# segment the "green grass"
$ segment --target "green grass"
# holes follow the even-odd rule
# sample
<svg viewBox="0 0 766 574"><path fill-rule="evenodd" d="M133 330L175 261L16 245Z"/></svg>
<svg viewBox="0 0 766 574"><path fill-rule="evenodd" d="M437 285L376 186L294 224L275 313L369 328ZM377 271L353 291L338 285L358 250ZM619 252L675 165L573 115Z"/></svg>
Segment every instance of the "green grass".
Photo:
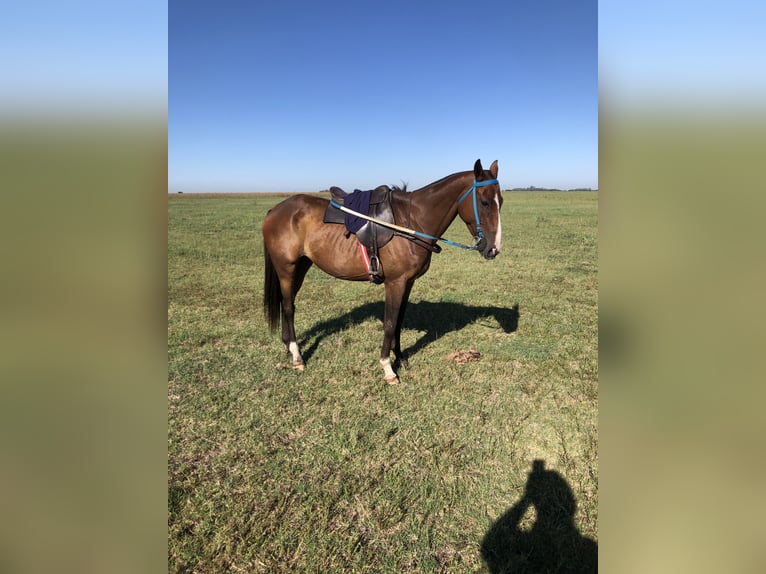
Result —
<svg viewBox="0 0 766 574"><path fill-rule="evenodd" d="M537 537L507 530L501 517L522 497L534 459L542 459L572 491L577 506L572 525L581 535L598 540L597 193L507 193L503 209L503 252L494 262L450 247L433 257L430 271L414 284L401 342L411 367L400 371L401 386L385 386L377 358L382 340L383 286L337 280L312 267L296 302L296 329L308 367L303 374L292 370L279 335L270 333L262 315L263 252L259 223L278 197L168 197L168 387L169 571L183 572L496 572L502 567L482 559L482 542L516 571L556 569L553 561L534 563L535 553L550 553L551 540L561 547L558 560L571 560L578 540L565 534L568 517L534 528L534 513L528 510L521 523ZM460 365L446 360L451 351L479 349L481 360ZM546 488L538 517L561 496L561 488ZM466 241L466 227L458 220L445 235Z"/></svg>

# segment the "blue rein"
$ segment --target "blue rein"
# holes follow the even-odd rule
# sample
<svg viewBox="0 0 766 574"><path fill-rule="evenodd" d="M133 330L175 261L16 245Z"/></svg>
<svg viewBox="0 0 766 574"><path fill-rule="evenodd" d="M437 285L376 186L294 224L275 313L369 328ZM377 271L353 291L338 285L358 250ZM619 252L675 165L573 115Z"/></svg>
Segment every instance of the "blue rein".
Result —
<svg viewBox="0 0 766 574"><path fill-rule="evenodd" d="M458 206L471 193L473 197L473 206L477 233L475 239L475 244L471 246L449 240L413 230L413 233L418 236L436 241L440 241L459 248L467 250L479 250L483 239L486 245L486 240L481 229L477 206L476 191L477 188L499 183L497 179L489 180L478 182L474 179L472 186L465 192L461 196L457 202Z"/></svg>
<svg viewBox="0 0 766 574"><path fill-rule="evenodd" d="M475 238L475 244L471 246L452 241L442 238L433 236L426 233L413 230L406 230L415 236L436 241L440 241L459 248L467 250L478 250L483 239L486 245L486 240L481 229L477 206L476 191L477 188L499 183L497 179L489 180L478 182L474 179L472 186L465 192L461 196L457 202L458 206L469 194L473 194L473 205L477 234ZM331 200L330 204L339 209L342 206ZM380 225L387 226L385 222L375 222Z"/></svg>

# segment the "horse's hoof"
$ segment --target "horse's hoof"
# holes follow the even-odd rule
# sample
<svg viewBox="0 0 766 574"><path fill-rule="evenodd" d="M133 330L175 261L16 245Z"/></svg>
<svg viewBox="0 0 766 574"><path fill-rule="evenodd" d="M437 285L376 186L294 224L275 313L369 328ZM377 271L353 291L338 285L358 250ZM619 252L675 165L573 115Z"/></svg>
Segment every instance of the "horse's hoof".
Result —
<svg viewBox="0 0 766 574"><path fill-rule="evenodd" d="M394 375L393 377L385 377L385 382L390 385L398 385L400 382L398 376Z"/></svg>
<svg viewBox="0 0 766 574"><path fill-rule="evenodd" d="M303 372L305 369L305 364L301 362L302 363L294 363L292 367L293 367L293 369Z"/></svg>

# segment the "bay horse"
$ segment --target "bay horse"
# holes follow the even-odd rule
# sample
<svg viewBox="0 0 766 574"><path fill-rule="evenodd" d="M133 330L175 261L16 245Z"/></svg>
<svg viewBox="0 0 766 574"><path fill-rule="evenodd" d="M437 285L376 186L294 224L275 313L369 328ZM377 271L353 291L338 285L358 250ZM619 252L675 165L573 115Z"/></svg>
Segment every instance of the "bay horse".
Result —
<svg viewBox="0 0 766 574"><path fill-rule="evenodd" d="M392 350L398 365L407 366L400 345L400 334L407 303L414 281L428 271L436 242L459 214L476 241L475 249L487 260L495 259L501 248L501 230L500 211L503 201L497 177L498 161L494 161L487 171L477 159L473 170L455 173L411 192L395 188L390 194L395 223L415 231L420 239L416 241L398 234L379 250L385 293L384 334L380 357L385 382L398 385L399 379L389 358ZM268 211L262 225L265 258L264 311L272 333L282 322L282 340L292 358L292 367L302 371L305 367L296 339L294 326L295 298L312 263L332 276L350 281L368 281L368 272L359 254L356 237L347 233L343 225L324 223L323 217L330 201L321 197L300 194L289 197Z"/></svg>

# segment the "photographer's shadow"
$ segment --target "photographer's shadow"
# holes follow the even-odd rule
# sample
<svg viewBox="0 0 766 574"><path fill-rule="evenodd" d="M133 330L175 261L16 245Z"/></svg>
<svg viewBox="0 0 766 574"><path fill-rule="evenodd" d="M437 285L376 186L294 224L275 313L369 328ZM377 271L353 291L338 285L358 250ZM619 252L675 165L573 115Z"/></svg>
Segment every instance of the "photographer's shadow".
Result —
<svg viewBox="0 0 766 574"><path fill-rule="evenodd" d="M564 478L554 470L545 470L543 460L535 460L522 498L492 525L482 541L481 552L491 574L544 573L562 573L581 574L597 572L597 545L595 541L580 534L574 523L576 504L572 491ZM534 507L536 517L533 525L528 531L519 527L523 517L530 506Z"/></svg>

